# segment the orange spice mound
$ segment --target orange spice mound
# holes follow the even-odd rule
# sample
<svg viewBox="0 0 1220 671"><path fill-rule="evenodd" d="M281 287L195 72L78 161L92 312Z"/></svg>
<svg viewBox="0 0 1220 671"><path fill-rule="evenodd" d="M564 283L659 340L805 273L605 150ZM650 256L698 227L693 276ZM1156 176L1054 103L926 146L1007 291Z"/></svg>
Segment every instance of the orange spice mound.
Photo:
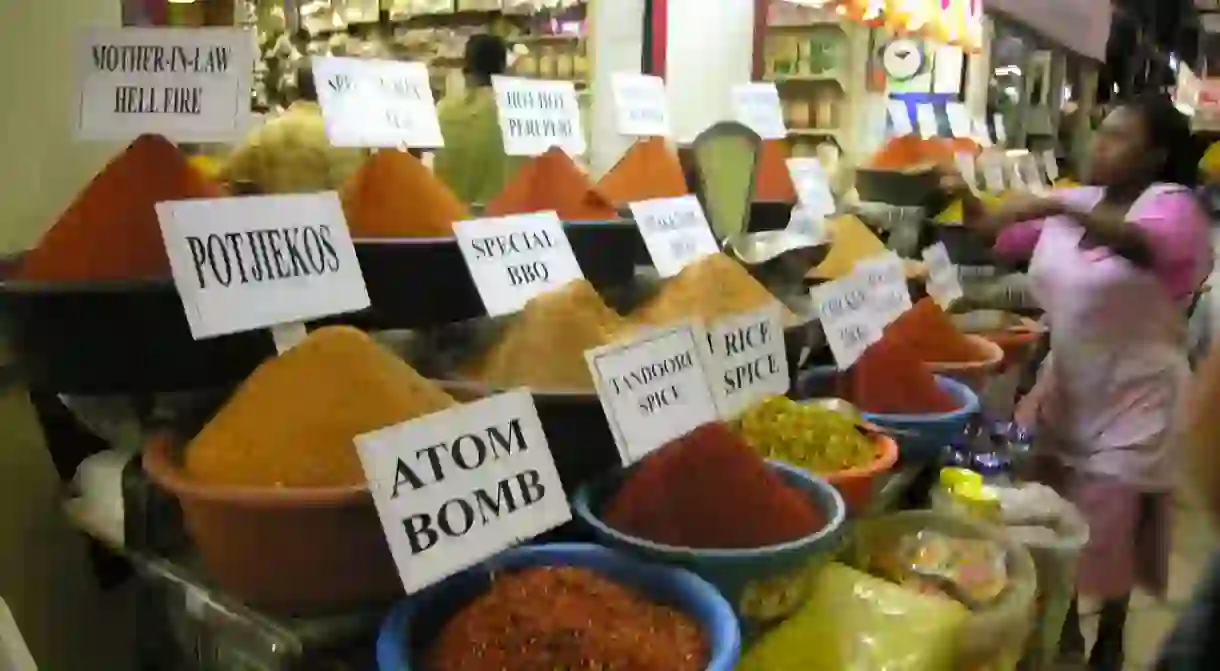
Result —
<svg viewBox="0 0 1220 671"><path fill-rule="evenodd" d="M912 348L923 361L933 363L969 363L987 360L989 354L976 342L959 331L941 307L929 297L924 297L886 328L886 337L901 340Z"/></svg>
<svg viewBox="0 0 1220 671"><path fill-rule="evenodd" d="M525 162L502 190L486 207L485 215L493 217L552 210L556 211L563 221L598 221L615 220L619 218L617 211L608 198L595 188L585 175L562 149L554 146L546 152Z"/></svg>
<svg viewBox="0 0 1220 671"><path fill-rule="evenodd" d="M677 156L667 147L665 139L660 137L649 137L636 141L609 172L598 182L597 189L613 203L621 205L636 201L684 196L689 193L684 172Z"/></svg>
<svg viewBox="0 0 1220 671"><path fill-rule="evenodd" d="M143 135L107 164L79 194L35 247L26 254L17 272L19 279L50 281L128 280L169 277L171 272L154 206L156 202L191 199L219 198L225 195L221 186L205 177L177 147L161 136Z"/></svg>
<svg viewBox="0 0 1220 671"><path fill-rule="evenodd" d="M753 199L756 202L795 202L797 198L794 185L791 179L787 164L790 154L788 146L784 140L763 140L760 145L755 172L755 191Z"/></svg>
<svg viewBox="0 0 1220 671"><path fill-rule="evenodd" d="M934 164L953 165L955 152L961 151L953 141L943 138L922 138L916 135L905 135L890 139L867 163L866 167L878 170L900 170Z"/></svg>
<svg viewBox="0 0 1220 671"><path fill-rule="evenodd" d="M959 405L951 396L937 386L935 378L920 359L915 349L900 339L888 335L869 347L850 369L839 377L839 395L855 404L861 411L879 414L933 414L955 411Z"/></svg>
<svg viewBox="0 0 1220 671"><path fill-rule="evenodd" d="M378 151L365 161L358 170L347 179L339 193L351 235L356 238L426 237L453 237L452 223L470 218L470 213L448 187L432 174L425 165L409 153L391 149Z"/></svg>
<svg viewBox="0 0 1220 671"><path fill-rule="evenodd" d="M759 310L777 302L777 298L738 263L723 253L715 253L687 266L677 275L667 280L657 295L636 310L630 317L638 323L662 327L689 320L698 320L706 325L729 316ZM781 318L786 327L796 325L800 318L785 306L781 310Z"/></svg>

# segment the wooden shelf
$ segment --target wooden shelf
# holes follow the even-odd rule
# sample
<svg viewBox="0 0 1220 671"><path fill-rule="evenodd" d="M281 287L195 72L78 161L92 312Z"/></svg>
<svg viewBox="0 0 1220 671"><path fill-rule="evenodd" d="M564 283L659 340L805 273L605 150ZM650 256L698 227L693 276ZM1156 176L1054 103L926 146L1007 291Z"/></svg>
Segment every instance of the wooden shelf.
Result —
<svg viewBox="0 0 1220 671"><path fill-rule="evenodd" d="M787 134L791 137L831 137L837 140L841 132L841 129L835 128L789 128Z"/></svg>
<svg viewBox="0 0 1220 671"><path fill-rule="evenodd" d="M808 74L781 74L778 73L770 75L771 80L778 84L781 83L800 82L815 83L835 83L843 86L842 76L836 73Z"/></svg>

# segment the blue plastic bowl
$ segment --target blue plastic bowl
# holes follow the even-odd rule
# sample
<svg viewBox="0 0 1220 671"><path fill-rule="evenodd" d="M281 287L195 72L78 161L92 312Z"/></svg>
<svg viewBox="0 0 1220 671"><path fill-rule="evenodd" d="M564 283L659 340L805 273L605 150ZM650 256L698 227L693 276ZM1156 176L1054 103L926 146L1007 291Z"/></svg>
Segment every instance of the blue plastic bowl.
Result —
<svg viewBox="0 0 1220 671"><path fill-rule="evenodd" d="M864 412L860 413L866 420L883 428L897 429L905 434L895 435L900 451L900 464L922 464L938 461L943 456L948 445L962 435L969 421L980 409L979 397L969 386L951 378L935 375L938 386L959 403L958 410L945 413L921 414L881 414ZM833 395L833 380L840 372L831 366L819 366L802 371L798 385L812 397Z"/></svg>
<svg viewBox="0 0 1220 671"><path fill-rule="evenodd" d="M828 560L838 548L846 517L846 507L839 492L826 481L803 470L777 461L770 461L770 465L787 484L805 495L824 516L826 523L822 529L812 535L782 544L756 549L700 549L665 545L630 536L608 526L599 517L602 507L616 492L627 470L619 469L580 488L572 499L573 511L578 519L590 526L600 541L646 558L689 569L717 587L733 606L748 638L762 628L791 614L803 603L811 588L814 571Z"/></svg>
<svg viewBox="0 0 1220 671"><path fill-rule="evenodd" d="M550 544L510 549L475 567L428 588L396 605L381 626L376 647L378 671L419 671L418 651L426 650L445 624L458 610L487 589L492 571L548 566L569 566L590 569L619 584L633 588L656 602L668 605L690 616L700 627L709 648L707 671L732 671L741 654L741 636L737 620L730 606L714 587L688 571L644 562L623 553L592 544Z"/></svg>

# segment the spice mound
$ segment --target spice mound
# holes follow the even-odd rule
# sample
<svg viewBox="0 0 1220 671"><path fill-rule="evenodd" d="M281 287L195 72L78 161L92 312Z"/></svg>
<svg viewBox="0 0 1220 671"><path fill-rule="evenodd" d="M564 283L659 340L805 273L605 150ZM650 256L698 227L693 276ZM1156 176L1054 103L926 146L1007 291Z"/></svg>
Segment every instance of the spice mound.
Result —
<svg viewBox="0 0 1220 671"><path fill-rule="evenodd" d="M870 346L848 371L839 378L839 396L854 403L861 411L879 414L937 414L957 410L960 404L937 385L935 378L920 359L919 354L906 342L887 334L879 341Z"/></svg>
<svg viewBox="0 0 1220 671"><path fill-rule="evenodd" d="M905 135L890 139L867 163L867 168L879 170L901 170L924 167L934 164L953 165L955 144L941 138L922 138L916 135Z"/></svg>
<svg viewBox="0 0 1220 671"><path fill-rule="evenodd" d="M768 547L809 536L825 526L824 516L802 494L787 485L758 454L724 423L709 423L659 449L630 470L616 494L602 511L603 522L622 533L665 545L702 549L743 549Z"/></svg>
<svg viewBox="0 0 1220 671"><path fill-rule="evenodd" d="M609 344L629 329L629 323L604 303L594 287L585 280L577 280L535 297L513 318L498 341L466 371L465 376L485 383L496 388L527 386L537 391L593 391L595 386L584 356L585 351Z"/></svg>
<svg viewBox="0 0 1220 671"><path fill-rule="evenodd" d="M763 140L760 145L757 161L755 181L754 202L795 202L797 196L786 162L791 156L785 140Z"/></svg>
<svg viewBox="0 0 1220 671"><path fill-rule="evenodd" d="M867 466L878 457L878 446L860 431L851 419L841 414L825 408L797 402L782 396L767 399L746 410L739 419L739 432L745 441L766 458L779 460L819 474L833 473Z"/></svg>
<svg viewBox="0 0 1220 671"><path fill-rule="evenodd" d="M599 192L565 152L557 147L553 147L546 152L525 162L517 171L505 187L486 207L486 216L493 217L553 210L565 221L606 221L619 219L617 211L606 196Z"/></svg>
<svg viewBox="0 0 1220 671"><path fill-rule="evenodd" d="M776 298L741 265L724 254L715 253L687 266L676 276L667 281L657 295L635 311L631 317L637 322L658 326L667 326L686 320L699 320L706 324L732 315L759 310L777 302ZM780 313L785 326L796 325L801 320L785 307Z"/></svg>
<svg viewBox="0 0 1220 671"><path fill-rule="evenodd" d="M597 184L597 189L615 204L624 205L630 202L653 199L679 197L689 193L684 172L677 156L667 147L665 137L650 137L637 140L616 164Z"/></svg>
<svg viewBox="0 0 1220 671"><path fill-rule="evenodd" d="M352 441L355 436L451 407L456 402L398 358L357 329L335 325L315 330L294 348L260 365L186 448L185 463L188 477L207 484L261 487L323 487L356 485L366 480Z"/></svg>
<svg viewBox="0 0 1220 671"><path fill-rule="evenodd" d="M641 596L586 569L560 567L531 569L494 575L490 589L463 608L443 628L427 655L426 671L573 671L582 670L649 671L697 671L705 668L708 651L699 629L688 617L670 608L652 603Z"/></svg>
<svg viewBox="0 0 1220 671"><path fill-rule="evenodd" d="M169 277L171 272L154 206L157 202L203 198L218 198L224 195L220 186L203 175L177 147L161 136L145 135L138 138L105 166L79 194L54 225L45 233L37 246L26 254L17 273L21 279L47 281L126 280Z"/></svg>
<svg viewBox="0 0 1220 671"><path fill-rule="evenodd" d="M845 215L830 220L827 228L832 242L826 256L820 263L809 271L808 276L812 279L835 280L850 273L858 261L888 252L883 242L858 218L852 215Z"/></svg>
<svg viewBox="0 0 1220 671"><path fill-rule="evenodd" d="M963 334L939 305L932 298L924 297L886 328L886 336L902 340L912 347L923 361L934 363L967 363L985 361L989 354L976 342Z"/></svg>
<svg viewBox="0 0 1220 671"><path fill-rule="evenodd" d="M452 192L420 161L406 152L390 149L379 151L365 161L357 171L346 180L339 193L350 232L354 238L432 237L453 237L452 223L470 218L470 213Z"/></svg>

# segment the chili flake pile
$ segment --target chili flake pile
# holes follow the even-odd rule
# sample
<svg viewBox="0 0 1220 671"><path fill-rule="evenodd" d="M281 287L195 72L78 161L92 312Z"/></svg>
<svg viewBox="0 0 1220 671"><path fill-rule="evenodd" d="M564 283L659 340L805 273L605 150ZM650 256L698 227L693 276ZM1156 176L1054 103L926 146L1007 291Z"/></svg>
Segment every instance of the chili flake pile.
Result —
<svg viewBox="0 0 1220 671"><path fill-rule="evenodd" d="M427 671L697 671L706 667L707 647L695 623L671 608L651 603L635 593L583 568L535 568L496 575L489 590L459 611L443 628L427 655Z"/></svg>

